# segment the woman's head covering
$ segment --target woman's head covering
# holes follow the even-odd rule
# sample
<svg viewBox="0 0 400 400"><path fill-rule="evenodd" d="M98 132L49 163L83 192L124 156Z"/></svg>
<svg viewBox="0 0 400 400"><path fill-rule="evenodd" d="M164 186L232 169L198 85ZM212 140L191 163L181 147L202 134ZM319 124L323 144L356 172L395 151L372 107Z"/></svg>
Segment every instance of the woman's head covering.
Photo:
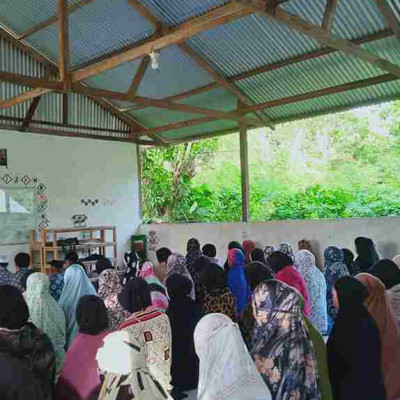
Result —
<svg viewBox="0 0 400 400"><path fill-rule="evenodd" d="M358 256L356 260L356 263L359 268L361 272L367 272L375 263L379 261L379 257L376 251L375 246L372 239L364 237L357 237L355 240L355 245Z"/></svg>
<svg viewBox="0 0 400 400"><path fill-rule="evenodd" d="M244 343L238 326L228 316L218 313L208 315L201 319L197 326L194 334L195 348L200 361L200 369L198 395L198 400L266 400L271 399L271 394L256 369Z"/></svg>
<svg viewBox="0 0 400 400"><path fill-rule="evenodd" d="M336 308L334 307L333 300L332 289L335 282L340 278L344 276L348 276L349 272L346 265L344 263L344 256L342 251L338 247L330 246L324 250L324 257L325 261L324 272L327 288L326 299L327 297L328 324L328 334L331 330L333 325L333 321L336 316L337 312Z"/></svg>
<svg viewBox="0 0 400 400"><path fill-rule="evenodd" d="M132 252L126 252L124 255L124 262L126 269L122 282L124 286L131 279L135 278L137 274L137 268L140 261L140 259L138 255L135 251L130 251Z"/></svg>
<svg viewBox="0 0 400 400"><path fill-rule="evenodd" d="M21 328L28 323L29 316L29 310L27 305L20 291L16 288L8 285L4 285L0 287L0 328L5 328L11 330L17 330Z"/></svg>
<svg viewBox="0 0 400 400"><path fill-rule="evenodd" d="M275 273L279 272L280 271L287 266L290 266L294 264L294 260L288 255L287 254L280 251L277 251L273 253L268 257L267 261L269 265Z"/></svg>
<svg viewBox="0 0 400 400"><path fill-rule="evenodd" d="M98 350L97 357L97 362L100 370L105 376L105 380L98 400L117 400L121 398L140 400L164 400L170 398L161 385L151 373L147 367L145 350L137 339L133 335L126 331L118 331L110 334L105 338L103 347Z"/></svg>
<svg viewBox="0 0 400 400"><path fill-rule="evenodd" d="M245 252L245 262L247 263L251 262L251 254L252 252L256 247L255 243L251 240L244 240L242 244L242 246Z"/></svg>
<svg viewBox="0 0 400 400"><path fill-rule="evenodd" d="M187 277L177 274L171 274L167 279L167 288L169 297L173 300L174 299L184 298L190 295L193 286L191 281Z"/></svg>
<svg viewBox="0 0 400 400"><path fill-rule="evenodd" d="M191 298L195 300L195 295L194 282L192 276L189 272L186 266L186 261L184 256L180 254L176 253L174 253L168 258L167 265L167 278L173 274L179 274L185 276L191 280L193 287L191 293Z"/></svg>
<svg viewBox="0 0 400 400"><path fill-rule="evenodd" d="M310 301L310 313L309 318L314 326L317 328L320 333L325 333L327 329L327 314L326 291L326 282L323 274L316 265L315 257L309 250L301 250L296 253L296 262L297 268L305 283L308 293Z"/></svg>
<svg viewBox="0 0 400 400"><path fill-rule="evenodd" d="M355 277L368 289L368 296L364 302L366 308L378 327L382 350L381 359L382 373L384 377L387 396L388 399L400 398L400 381L397 376L400 370L400 339L399 341L396 321L390 303L388 296L386 294L386 287L378 278L368 273L361 273Z"/></svg>
<svg viewBox="0 0 400 400"><path fill-rule="evenodd" d="M340 249L342 250L344 257L344 262L346 265L349 271L350 275L354 276L357 272L354 264L354 256L353 252L349 249L345 248Z"/></svg>
<svg viewBox="0 0 400 400"><path fill-rule="evenodd" d="M242 251L244 255L245 252L241 244L237 241L231 241L228 245L228 251L232 249L238 249Z"/></svg>
<svg viewBox="0 0 400 400"><path fill-rule="evenodd" d="M400 267L400 255L396 255L392 260L398 267L399 269Z"/></svg>
<svg viewBox="0 0 400 400"><path fill-rule="evenodd" d="M270 280L260 284L253 293L253 304L255 323L252 355L258 370L271 391L273 398L302 399L320 399L320 394L318 386L318 373L314 350L311 344L302 316L302 299L297 291L284 283L274 280Z"/></svg>
<svg viewBox="0 0 400 400"><path fill-rule="evenodd" d="M128 281L122 291L118 296L120 303L128 312L133 313L143 310L152 305L151 294L149 286L145 280L141 278L136 278Z"/></svg>
<svg viewBox="0 0 400 400"><path fill-rule="evenodd" d="M264 264L266 264L266 262L263 250L256 248L251 253L251 261L255 262L256 261L260 262Z"/></svg>
<svg viewBox="0 0 400 400"><path fill-rule="evenodd" d="M285 242L284 242L279 245L277 250L287 255L293 260L294 260L295 256L294 251L292 247L289 243Z"/></svg>
<svg viewBox="0 0 400 400"><path fill-rule="evenodd" d="M110 269L114 269L114 268L109 258L103 257L96 262L96 271L99 276L103 271Z"/></svg>
<svg viewBox="0 0 400 400"><path fill-rule="evenodd" d="M400 270L396 263L389 259L385 259L377 262L368 272L372 275L379 279L385 286L386 290L390 290L394 286L400 283Z"/></svg>
<svg viewBox="0 0 400 400"><path fill-rule="evenodd" d="M311 241L306 239L303 239L298 242L298 250L307 250L313 253L312 249L312 245Z"/></svg>
<svg viewBox="0 0 400 400"><path fill-rule="evenodd" d="M50 281L47 275L43 273L35 273L30 275L27 281L27 289L25 293L25 297L29 310L31 320L36 327L44 331L52 342L57 360L57 371L61 368L62 362L65 356L66 330L66 319L63 311L56 301L50 294L49 290L50 286Z"/></svg>
<svg viewBox="0 0 400 400"><path fill-rule="evenodd" d="M93 336L97 335L108 328L108 319L107 310L102 299L96 296L92 295L86 295L81 297L78 303L76 314L76 318L79 328L80 333L88 334Z"/></svg>
<svg viewBox="0 0 400 400"><path fill-rule="evenodd" d="M363 303L368 296L368 291L366 287L362 283L356 279L350 276L346 276L341 278L335 282L334 287L336 291L339 303L339 307L345 307L362 306Z"/></svg>
<svg viewBox="0 0 400 400"><path fill-rule="evenodd" d="M264 254L265 260L267 260L270 254L271 254L276 251L276 250L275 246L271 245L267 245L264 250Z"/></svg>
<svg viewBox="0 0 400 400"><path fill-rule="evenodd" d="M266 280L274 279L274 275L265 264L260 262L256 261L252 262L245 267L245 274L246 280L250 287L250 292L254 291L258 284Z"/></svg>
<svg viewBox="0 0 400 400"><path fill-rule="evenodd" d="M223 289L227 287L227 279L226 275L224 271L221 267L214 263L210 263L204 268L200 276L202 285L206 288L207 293L212 293L213 291Z"/></svg>
<svg viewBox="0 0 400 400"><path fill-rule="evenodd" d="M120 279L120 277L115 269L107 269L100 273L99 280L99 289L98 294L104 301L108 297L118 294L122 291L122 285Z"/></svg>
<svg viewBox="0 0 400 400"><path fill-rule="evenodd" d="M237 249L231 249L228 253L228 261L230 268L228 275L228 284L229 288L234 296L236 297L238 313L241 315L247 304L249 295L248 286L245 276L244 271L244 262L245 258L243 252Z"/></svg>
<svg viewBox="0 0 400 400"><path fill-rule="evenodd" d="M202 255L199 241L195 238L193 238L188 241L187 245L186 266L194 281L198 283L198 275L196 271L195 272L194 264L197 259Z"/></svg>

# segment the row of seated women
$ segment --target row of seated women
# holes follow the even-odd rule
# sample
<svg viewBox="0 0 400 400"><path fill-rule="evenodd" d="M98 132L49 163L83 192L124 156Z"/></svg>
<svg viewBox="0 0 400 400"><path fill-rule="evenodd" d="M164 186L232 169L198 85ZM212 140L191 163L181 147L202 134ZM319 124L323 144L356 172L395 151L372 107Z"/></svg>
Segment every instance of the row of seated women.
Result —
<svg viewBox="0 0 400 400"><path fill-rule="evenodd" d="M59 399L182 399L185 391L198 388L198 399L238 399L394 399L400 396L399 366L400 348L395 318L386 291L400 284L399 266L389 260L381 260L367 273L351 277L349 272L332 280L330 297L327 292L328 280L315 280L313 272L307 275L307 269L320 272L310 251L302 250L290 257L287 252L275 251L257 261L254 249L249 253L241 246L230 246L225 270L215 262L215 257L203 257L198 241L192 239L188 244L188 256L169 253L166 259L164 277L162 271L164 258L157 267L158 277L151 262L130 265L130 279L121 280L116 270L108 269L100 274L98 294L79 265L70 265L64 273L64 286L58 304L49 294L49 281L46 275L38 273L29 276L24 299L19 291L9 286L0 286L0 362L3 371L10 369L0 377L0 398ZM326 250L325 275L337 261L326 262L333 253L344 252L333 247ZM326 350L321 334L329 331L327 318L330 309L332 324ZM320 321L319 309L325 308L325 322Z"/></svg>

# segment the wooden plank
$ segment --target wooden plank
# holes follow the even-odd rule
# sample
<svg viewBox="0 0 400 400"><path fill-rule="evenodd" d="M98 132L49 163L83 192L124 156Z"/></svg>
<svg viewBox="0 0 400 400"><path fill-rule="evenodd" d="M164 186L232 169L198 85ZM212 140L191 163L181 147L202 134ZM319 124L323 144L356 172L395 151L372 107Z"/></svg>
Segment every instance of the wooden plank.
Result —
<svg viewBox="0 0 400 400"><path fill-rule="evenodd" d="M69 66L70 58L69 49L68 26L68 15L67 10L68 0L58 0L57 7L58 30L59 38L59 69L60 79L64 84L65 89L69 88L70 84L69 79Z"/></svg>
<svg viewBox="0 0 400 400"><path fill-rule="evenodd" d="M391 74L388 74L356 81L336 86L326 88L301 94L284 98L269 101L252 106L243 106L240 112L246 113L265 108L277 107L282 105L295 103L324 96L340 93L352 90L375 85L400 79L400 78Z"/></svg>
<svg viewBox="0 0 400 400"><path fill-rule="evenodd" d="M293 30L302 34L310 37L318 41L322 44L336 49L352 57L354 57L370 64L380 69L400 77L400 66L393 63L374 54L360 48L354 45L348 40L338 38L332 35L327 34L322 28L314 24L288 12L280 7L276 8L276 14L274 15L269 14L264 11L256 0L235 0L235 2L246 6L250 6L257 12L268 17L270 19L288 27Z"/></svg>
<svg viewBox="0 0 400 400"><path fill-rule="evenodd" d="M242 222L249 222L249 189L250 191L249 182L249 172L248 151L248 147L247 126L245 120L242 120L239 124L240 153L241 173L241 181L242 203Z"/></svg>
<svg viewBox="0 0 400 400"><path fill-rule="evenodd" d="M73 83L116 67L126 62L132 61L149 54L152 50L157 51L172 45L180 43L189 38L200 33L218 26L248 15L254 11L250 8L232 3L227 4L181 24L164 35L154 40L145 41L142 45L136 47L89 66L73 71L71 75Z"/></svg>
<svg viewBox="0 0 400 400"><path fill-rule="evenodd" d="M238 88L233 84L229 82L229 80L218 73L212 68L209 62L202 57L187 44L182 42L179 46L180 49L192 59L215 80L218 84L237 97L239 100L248 105L254 105L254 102L245 94ZM275 128L271 123L269 119L260 112L257 115L261 122L265 125L273 129Z"/></svg>
<svg viewBox="0 0 400 400"><path fill-rule="evenodd" d="M326 0L327 3L325 9L322 24L321 26L323 30L324 30L329 34L331 31L333 26L335 11L338 1L339 0Z"/></svg>
<svg viewBox="0 0 400 400"><path fill-rule="evenodd" d="M29 90L18 95L12 98L6 100L0 101L0 109L6 109L28 100L33 99L44 94L53 91L50 89L38 88L34 88L36 89Z"/></svg>
<svg viewBox="0 0 400 400"><path fill-rule="evenodd" d="M29 126L37 109L38 106L41 99L41 96L35 97L32 101L27 113L23 121L19 130L19 131L24 132Z"/></svg>
<svg viewBox="0 0 400 400"><path fill-rule="evenodd" d="M17 36L17 39L20 40L25 39L35 33L57 22L57 17L56 15L34 26L26 31L22 34ZM71 6L68 6L67 11L68 15L76 11L82 7L89 4L94 2L94 0L82 0Z"/></svg>
<svg viewBox="0 0 400 400"><path fill-rule="evenodd" d="M257 75L279 69L287 66L292 65L324 56L329 54L336 53L338 50L328 47L324 47L315 51L286 59L276 63L265 65L229 78L228 81L232 83L238 81ZM176 101L210 91L218 87L218 83L213 83L191 90L183 92L179 94L164 98L163 100ZM374 41L384 39L393 36L393 32L389 29L385 29L374 34L365 36L351 41L354 45L360 45ZM127 111L141 109L144 107L137 105L134 106L122 108L121 111Z"/></svg>
<svg viewBox="0 0 400 400"><path fill-rule="evenodd" d="M130 87L127 92L126 95L127 98L132 98L137 92L142 81L144 77L150 62L150 58L149 56L145 56L141 61L141 62L134 77Z"/></svg>
<svg viewBox="0 0 400 400"><path fill-rule="evenodd" d="M400 40L400 24L396 16L393 11L388 2L388 0L375 0L375 2L381 13L384 17L388 25L393 31L396 37L396 38Z"/></svg>

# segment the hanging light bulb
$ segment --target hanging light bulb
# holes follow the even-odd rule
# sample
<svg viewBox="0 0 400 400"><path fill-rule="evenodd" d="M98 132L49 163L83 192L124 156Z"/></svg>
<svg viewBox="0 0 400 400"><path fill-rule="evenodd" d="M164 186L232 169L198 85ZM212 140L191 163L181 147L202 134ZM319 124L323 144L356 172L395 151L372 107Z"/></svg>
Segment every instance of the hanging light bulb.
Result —
<svg viewBox="0 0 400 400"><path fill-rule="evenodd" d="M151 61L151 67L153 70L157 70L159 67L160 55L161 54L155 51L153 49L149 54Z"/></svg>

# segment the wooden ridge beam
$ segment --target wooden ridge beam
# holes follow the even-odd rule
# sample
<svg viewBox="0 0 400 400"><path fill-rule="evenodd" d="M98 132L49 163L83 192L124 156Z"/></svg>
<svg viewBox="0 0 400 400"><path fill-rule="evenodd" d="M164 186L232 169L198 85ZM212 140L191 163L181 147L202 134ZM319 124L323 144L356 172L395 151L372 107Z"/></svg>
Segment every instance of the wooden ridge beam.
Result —
<svg viewBox="0 0 400 400"><path fill-rule="evenodd" d="M57 22L57 17L56 15L34 26L23 33L22 34L17 36L17 40L22 40L47 27ZM68 15L76 11L82 7L89 4L94 2L94 0L82 0L71 6L68 6L67 11Z"/></svg>
<svg viewBox="0 0 400 400"><path fill-rule="evenodd" d="M179 46L180 49L192 59L215 80L216 83L237 97L239 100L248 105L254 105L254 102L245 94L238 88L234 84L230 83L228 79L224 77L213 69L210 64L187 44L182 42ZM257 116L263 124L273 129L275 129L273 125L267 117L260 112L257 112Z"/></svg>
<svg viewBox="0 0 400 400"><path fill-rule="evenodd" d="M135 96L144 77L150 62L150 58L149 56L145 56L141 61L139 66L130 86L130 87L126 93L127 98L131 98Z"/></svg>
<svg viewBox="0 0 400 400"><path fill-rule="evenodd" d="M330 54L338 52L338 50L328 47L323 47L323 48L298 56L291 57L285 60L271 64L268 64L226 79L231 83L249 78L253 76L268 72L306 61L321 57ZM213 83L172 96L164 98L163 100L176 101L210 91L218 87L217 83ZM365 36L351 41L354 45L360 45L394 36L391 29L385 29L374 34ZM125 107L120 110L124 112L143 108L143 106L137 106Z"/></svg>
<svg viewBox="0 0 400 400"><path fill-rule="evenodd" d="M334 86L305 93L280 99L272 100L252 106L244 106L242 109L242 113L254 112L255 110L259 110L265 108L270 108L299 102L320 97L362 88L400 79L399 77L391 74L388 74L360 80L336 86Z"/></svg>
<svg viewBox="0 0 400 400"><path fill-rule="evenodd" d="M331 31L333 26L335 11L338 1L339 0L326 0L327 2L325 9L322 23L321 28L329 34Z"/></svg>
<svg viewBox="0 0 400 400"><path fill-rule="evenodd" d="M183 23L172 29L167 33L156 39L144 41L143 44L117 54L97 63L76 70L71 73L72 82L76 82L116 67L122 64L142 57L149 54L152 50L156 51L161 50L169 46L180 43L195 35L218 26L248 15L253 12L252 8L246 7L232 3L227 4Z"/></svg>
<svg viewBox="0 0 400 400"><path fill-rule="evenodd" d="M375 0L375 2L381 13L385 19L388 25L393 31L396 37L396 38L400 40L400 24L397 18L388 2L388 0Z"/></svg>
<svg viewBox="0 0 400 400"><path fill-rule="evenodd" d="M63 83L65 89L68 89L70 85L69 70L70 55L69 50L68 23L68 15L67 10L68 0L58 0L57 7L58 30L59 38L59 71L60 79Z"/></svg>
<svg viewBox="0 0 400 400"><path fill-rule="evenodd" d="M354 57L370 64L382 70L397 76L400 77L400 66L380 57L375 54L362 49L354 45L348 40L338 38L326 32L319 26L314 24L286 11L278 6L274 15L269 14L264 11L257 0L235 0L236 3L245 6L251 7L254 11L266 16L272 20L286 26L295 31L310 37L324 45L334 48L352 57Z"/></svg>

